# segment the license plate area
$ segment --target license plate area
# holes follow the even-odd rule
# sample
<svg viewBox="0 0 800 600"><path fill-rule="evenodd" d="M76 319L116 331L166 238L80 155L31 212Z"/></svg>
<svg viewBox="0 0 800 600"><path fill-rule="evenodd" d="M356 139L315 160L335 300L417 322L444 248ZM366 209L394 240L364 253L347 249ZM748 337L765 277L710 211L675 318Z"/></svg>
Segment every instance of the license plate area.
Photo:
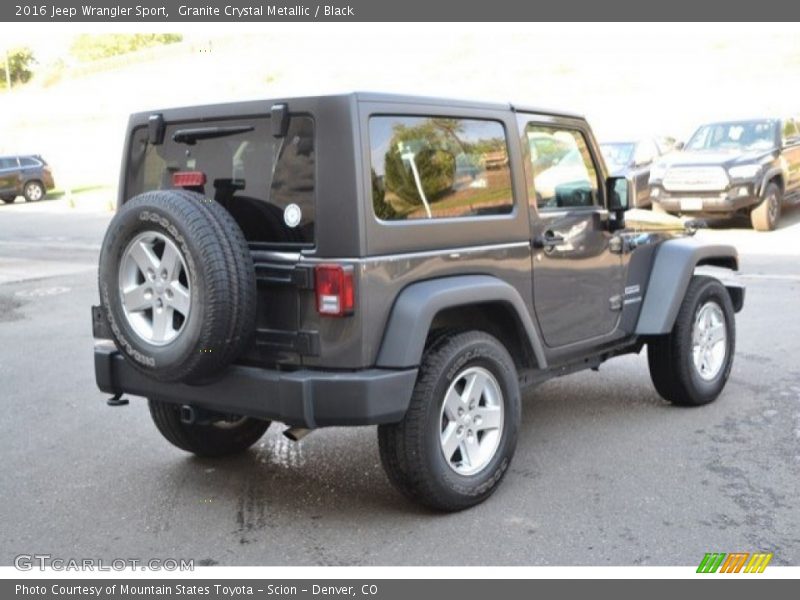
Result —
<svg viewBox="0 0 800 600"><path fill-rule="evenodd" d="M703 208L703 199L698 197L691 197L687 198L680 198L680 207L681 211L701 211Z"/></svg>

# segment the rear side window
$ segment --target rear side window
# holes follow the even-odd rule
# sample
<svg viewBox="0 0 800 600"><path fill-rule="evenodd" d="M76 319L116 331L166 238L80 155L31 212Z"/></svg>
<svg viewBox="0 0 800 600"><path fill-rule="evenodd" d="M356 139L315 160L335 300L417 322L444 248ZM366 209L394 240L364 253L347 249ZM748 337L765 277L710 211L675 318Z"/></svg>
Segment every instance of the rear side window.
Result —
<svg viewBox="0 0 800 600"><path fill-rule="evenodd" d="M374 116L369 122L372 190L372 197L375 214L379 219L388 221L445 218L508 214L514 210L507 142L503 125L496 121L451 118L405 116Z"/></svg>
<svg viewBox="0 0 800 600"><path fill-rule="evenodd" d="M269 117L171 124L167 123L163 145L149 145L147 127L134 130L128 161L126 196L131 197L144 191L173 189L172 174L183 171L201 171L206 175L205 195L213 198L226 208L236 220L248 241L278 246L311 246L314 242L315 210L315 161L314 122L310 116L296 115L291 118L287 134L283 139L272 136ZM223 134L211 137L196 132L216 128Z"/></svg>
<svg viewBox="0 0 800 600"><path fill-rule="evenodd" d="M19 167L16 158L0 158L0 169L10 169Z"/></svg>

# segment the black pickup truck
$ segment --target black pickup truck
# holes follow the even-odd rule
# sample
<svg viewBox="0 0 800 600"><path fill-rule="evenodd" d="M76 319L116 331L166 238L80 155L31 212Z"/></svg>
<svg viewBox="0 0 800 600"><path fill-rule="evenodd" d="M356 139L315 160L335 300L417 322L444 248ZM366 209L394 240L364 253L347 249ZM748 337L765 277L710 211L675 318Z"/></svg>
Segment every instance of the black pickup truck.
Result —
<svg viewBox="0 0 800 600"><path fill-rule="evenodd" d="M753 228L760 231L771 231L778 225L782 207L800 200L800 126L795 119L762 118L758 119L710 123L700 126L681 151L667 155L650 168L650 193L654 210L696 217L729 217L739 214L749 215Z"/></svg>

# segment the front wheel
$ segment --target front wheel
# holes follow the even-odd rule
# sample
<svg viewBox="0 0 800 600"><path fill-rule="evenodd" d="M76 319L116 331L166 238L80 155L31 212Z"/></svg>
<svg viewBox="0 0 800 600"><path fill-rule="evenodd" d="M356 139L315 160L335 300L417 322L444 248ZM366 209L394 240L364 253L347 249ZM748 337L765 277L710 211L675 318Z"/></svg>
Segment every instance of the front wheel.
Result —
<svg viewBox="0 0 800 600"><path fill-rule="evenodd" d="M659 394L673 404L683 406L700 406L714 401L724 388L731 370L735 346L735 321L733 305L725 287L715 278L694 275L689 285L672 330L669 334L658 337L648 343L648 361L652 380Z"/></svg>
<svg viewBox="0 0 800 600"><path fill-rule="evenodd" d="M461 510L482 502L493 493L507 471L515 449L520 419L520 395L515 365L507 351L497 339L483 332L474 331L440 336L425 352L408 411L400 423L379 426L378 433L381 461L390 480L404 495L427 506L444 511Z"/></svg>
<svg viewBox="0 0 800 600"><path fill-rule="evenodd" d="M149 399L149 407L152 419L163 437L176 447L202 457L219 457L241 453L245 451L261 438L270 425L270 421L232 415L207 423L186 423L180 418L180 405Z"/></svg>
<svg viewBox="0 0 800 600"><path fill-rule="evenodd" d="M45 194L45 190L42 184L37 181L29 181L24 187L23 194L27 202L35 202L44 198Z"/></svg>
<svg viewBox="0 0 800 600"><path fill-rule="evenodd" d="M780 217L782 201L782 195L780 187L774 183L769 183L766 188L763 199L759 205L752 209L750 216L752 227L757 231L771 231L776 228Z"/></svg>
<svg viewBox="0 0 800 600"><path fill-rule="evenodd" d="M0 196L0 199L2 202L7 204L14 203L16 196L8 195L3 195L5 196Z"/></svg>

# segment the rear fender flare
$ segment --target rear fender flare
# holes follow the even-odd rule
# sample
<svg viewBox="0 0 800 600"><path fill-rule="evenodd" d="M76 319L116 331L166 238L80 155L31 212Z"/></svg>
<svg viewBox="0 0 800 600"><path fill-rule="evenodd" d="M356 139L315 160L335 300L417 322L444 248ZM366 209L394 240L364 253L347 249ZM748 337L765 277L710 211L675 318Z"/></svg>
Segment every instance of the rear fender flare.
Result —
<svg viewBox="0 0 800 600"><path fill-rule="evenodd" d="M450 308L492 302L505 302L513 309L526 334L539 368L545 368L547 364L543 346L526 304L517 290L509 284L495 277L484 275L467 275L441 278L411 284L400 292L391 311L378 355L376 367L405 368L419 365L432 322L440 311Z"/></svg>

